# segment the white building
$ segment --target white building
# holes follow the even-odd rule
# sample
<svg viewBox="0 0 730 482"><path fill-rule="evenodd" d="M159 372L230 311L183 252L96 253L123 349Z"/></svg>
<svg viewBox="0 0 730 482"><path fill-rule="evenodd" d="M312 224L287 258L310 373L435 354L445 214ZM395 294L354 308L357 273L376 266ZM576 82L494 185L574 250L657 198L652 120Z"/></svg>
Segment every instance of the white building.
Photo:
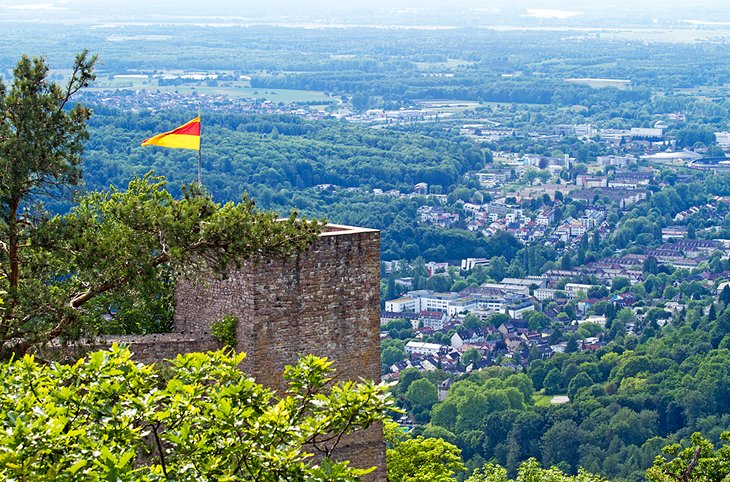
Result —
<svg viewBox="0 0 730 482"><path fill-rule="evenodd" d="M587 318L583 320L579 320L577 321L579 325L585 323L594 323L599 325L604 328L607 320L605 315L592 315Z"/></svg>
<svg viewBox="0 0 730 482"><path fill-rule="evenodd" d="M482 211L482 206L477 204L469 203L464 203L463 208L464 212L474 215Z"/></svg>
<svg viewBox="0 0 730 482"><path fill-rule="evenodd" d="M716 139L718 146L725 150L730 149L730 132L715 132Z"/></svg>
<svg viewBox="0 0 730 482"><path fill-rule="evenodd" d="M561 290L552 289L546 288L542 288L534 291L534 297L540 301L550 300L555 297L556 293L561 292Z"/></svg>
<svg viewBox="0 0 730 482"><path fill-rule="evenodd" d="M523 302L510 305L506 307L506 313L512 318L518 319L522 319L523 314L527 311L535 311L534 305L528 301L523 301Z"/></svg>
<svg viewBox="0 0 730 482"><path fill-rule="evenodd" d="M416 310L417 299L410 297L403 297L390 301L386 301L385 306L385 311L390 312L398 313L403 312L415 312Z"/></svg>
<svg viewBox="0 0 730 482"><path fill-rule="evenodd" d="M663 135L663 128L631 128L630 135L634 138L661 139Z"/></svg>
<svg viewBox="0 0 730 482"><path fill-rule="evenodd" d="M555 219L555 209L544 209L537 215L536 222L538 225L547 226L551 225Z"/></svg>
<svg viewBox="0 0 730 482"><path fill-rule="evenodd" d="M406 344L405 348L406 354L431 355L433 356L438 355L443 346L438 344L419 342L415 341L411 341Z"/></svg>
<svg viewBox="0 0 730 482"><path fill-rule="evenodd" d="M485 258L467 258L461 260L461 270L467 271L471 271L473 269L477 266L489 266L489 259Z"/></svg>
<svg viewBox="0 0 730 482"><path fill-rule="evenodd" d="M437 293L430 290L418 290L408 292L407 295L416 300L414 311L418 312L427 311L431 311L448 312L450 304L462 297L457 293Z"/></svg>
<svg viewBox="0 0 730 482"><path fill-rule="evenodd" d="M577 220L569 223L570 235L572 237L582 237L587 231L586 227L581 221Z"/></svg>
<svg viewBox="0 0 730 482"><path fill-rule="evenodd" d="M454 300L450 302L447 308L447 314L450 316L454 316L458 314L463 313L474 311L479 308L479 300L473 297L465 297L460 299Z"/></svg>
<svg viewBox="0 0 730 482"><path fill-rule="evenodd" d="M428 328L434 330L442 330L448 318L446 314L438 312L439 316L435 316L427 312L422 312L417 321L420 326L421 324L424 328Z"/></svg>
<svg viewBox="0 0 730 482"><path fill-rule="evenodd" d="M573 297L580 291L586 292L594 286L589 284L570 283L565 284L565 290L569 295L569 296Z"/></svg>

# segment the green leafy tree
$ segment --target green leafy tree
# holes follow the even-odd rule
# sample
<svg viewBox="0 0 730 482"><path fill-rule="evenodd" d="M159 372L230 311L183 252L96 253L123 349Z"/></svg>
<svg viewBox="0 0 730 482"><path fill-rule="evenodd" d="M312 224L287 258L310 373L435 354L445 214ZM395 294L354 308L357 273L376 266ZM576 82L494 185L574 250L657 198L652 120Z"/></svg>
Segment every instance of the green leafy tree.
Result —
<svg viewBox="0 0 730 482"><path fill-rule="evenodd" d="M657 456L653 466L646 471L646 478L651 482L727 482L730 468L730 432L724 432L721 437L726 442L721 448L715 448L711 442L702 437L700 433L694 433L691 437L691 445L686 448L679 444L669 445L663 448L664 456Z"/></svg>
<svg viewBox="0 0 730 482"><path fill-rule="evenodd" d="M438 400L438 392L436 387L429 379L422 378L411 383L406 392L405 397L414 408L429 410Z"/></svg>
<svg viewBox="0 0 730 482"><path fill-rule="evenodd" d="M542 445L542 454L543 462L546 466L561 465L566 464L570 471L577 470L579 459L579 454L575 447L579 447L583 444L584 435L573 420L562 420L557 422L545 432L541 439Z"/></svg>
<svg viewBox="0 0 730 482"><path fill-rule="evenodd" d="M435 405L432 410L431 415L431 420L432 424L443 427L449 430L453 430L456 424L458 415L457 407L452 402L443 402Z"/></svg>
<svg viewBox="0 0 730 482"><path fill-rule="evenodd" d="M441 439L420 437L402 442L393 448L387 450L387 458L388 479L392 482L448 482L453 480L452 475L465 469L461 459L461 451L455 446Z"/></svg>
<svg viewBox="0 0 730 482"><path fill-rule="evenodd" d="M546 469L542 468L536 459L532 458L521 463L518 469L516 479L509 479L505 468L495 464L487 464L483 467L475 471L465 482L512 482L516 481L533 482L606 482L606 479L598 475L592 474L580 469L578 475L569 475L557 468L553 467Z"/></svg>
<svg viewBox="0 0 730 482"><path fill-rule="evenodd" d="M572 267L572 262L570 256L566 253L561 259L561 266L560 266L562 270L570 270Z"/></svg>
<svg viewBox="0 0 730 482"><path fill-rule="evenodd" d="M611 292L614 292L619 291L626 287L631 286L631 283L629 279L624 277L617 277L613 279L611 287Z"/></svg>
<svg viewBox="0 0 730 482"><path fill-rule="evenodd" d="M396 298L398 294L396 290L395 278L395 274L392 272L388 274L387 285L386 299L389 300Z"/></svg>
<svg viewBox="0 0 730 482"><path fill-rule="evenodd" d="M228 348L235 348L237 344L237 340L236 327L238 323L238 320L235 316L227 315L211 324L211 334L218 339L219 342L224 346Z"/></svg>
<svg viewBox="0 0 730 482"><path fill-rule="evenodd" d="M7 336L17 306L22 303L22 268L29 256L26 252L33 226L31 222L37 214L33 207L39 196L46 194L61 194L64 189L78 184L81 176L80 167L83 144L88 137L86 123L92 112L77 103L70 111L65 108L71 97L95 78L93 69L97 59L83 52L77 56L68 83L64 86L48 81L49 68L43 59L23 57L13 71L13 80L9 88L0 81L0 246L2 250L2 268L7 277L8 302L0 327L0 338Z"/></svg>
<svg viewBox="0 0 730 482"><path fill-rule="evenodd" d="M275 213L258 211L254 202L245 197L241 203L220 205L193 185L179 201L166 191L164 180L148 175L131 181L126 192L113 189L84 196L68 215L54 217L36 225L28 237L29 246L18 286L7 287L15 295L4 311L0 343L0 353L25 353L31 348L57 338L72 339L98 332L101 316L114 304L113 293L128 297L142 296L150 280L159 276L159 269L170 270L180 276L195 277L200 271L223 271L230 265L252 257L287 257L307 248L321 231L321 223L302 221L294 214L281 223Z"/></svg>
<svg viewBox="0 0 730 482"><path fill-rule="evenodd" d="M444 292L448 291L452 284L452 281L448 274L444 273L438 273L428 279L427 284L427 288L439 292Z"/></svg>
<svg viewBox="0 0 730 482"><path fill-rule="evenodd" d="M496 313L489 316L486 321L487 326L492 325L490 326L499 327L504 323L508 323L510 320L510 316L503 313Z"/></svg>
<svg viewBox="0 0 730 482"><path fill-rule="evenodd" d="M568 340L567 345L566 343L565 353L574 353L578 351L579 347L577 342L575 338L571 336Z"/></svg>
<svg viewBox="0 0 730 482"><path fill-rule="evenodd" d="M288 385L287 395L278 397L238 369L245 355L222 352L180 354L167 368L134 362L129 351L115 345L108 351L98 351L72 365L38 363L31 355L0 366L3 387L0 393L0 476L4 480L160 480L339 480L354 480L365 472L331 460L344 434L361 430L385 418L393 403L385 384L334 382L330 361L309 355L284 371ZM325 458L319 465L308 452L314 450Z"/></svg>
<svg viewBox="0 0 730 482"><path fill-rule="evenodd" d="M563 385L563 378L560 372L557 368L554 368L548 372L544 379L543 384L544 389L546 394L551 395L560 393L561 389Z"/></svg>
<svg viewBox="0 0 730 482"><path fill-rule="evenodd" d="M463 355L461 359L463 366L467 366L475 362L478 362L482 357L478 350L474 349L468 349Z"/></svg>
<svg viewBox="0 0 730 482"><path fill-rule="evenodd" d="M524 373L519 373L508 376L505 381L505 385L517 388L522 394L526 402L527 401L531 401L535 390L533 384L532 380Z"/></svg>
<svg viewBox="0 0 730 482"><path fill-rule="evenodd" d="M481 329L483 323L481 319L477 316L469 312L464 318L462 325L466 329L475 331Z"/></svg>
<svg viewBox="0 0 730 482"><path fill-rule="evenodd" d="M382 352L382 363L383 367L389 367L396 363L396 362L401 361L405 358L405 350L396 346L389 346L384 348Z"/></svg>
<svg viewBox="0 0 730 482"><path fill-rule="evenodd" d="M697 235L696 234L696 230L695 226L691 223L690 222L687 226L687 238L690 239L696 239Z"/></svg>
<svg viewBox="0 0 730 482"><path fill-rule="evenodd" d="M588 374L581 372L571 379L570 383L568 385L568 395L572 400L581 388L588 387L592 386L594 382L592 378Z"/></svg>
<svg viewBox="0 0 730 482"><path fill-rule="evenodd" d="M721 300L726 307L730 305L730 285L725 285L722 290L719 296L720 302Z"/></svg>
<svg viewBox="0 0 730 482"><path fill-rule="evenodd" d="M652 256L646 258L643 264L643 272L646 274L657 274L659 270L658 262L656 258Z"/></svg>
<svg viewBox="0 0 730 482"><path fill-rule="evenodd" d="M407 368L400 373L398 383L395 388L398 392L404 395L409 389L411 384L416 381L423 378L421 371L416 368L410 367L412 368Z"/></svg>

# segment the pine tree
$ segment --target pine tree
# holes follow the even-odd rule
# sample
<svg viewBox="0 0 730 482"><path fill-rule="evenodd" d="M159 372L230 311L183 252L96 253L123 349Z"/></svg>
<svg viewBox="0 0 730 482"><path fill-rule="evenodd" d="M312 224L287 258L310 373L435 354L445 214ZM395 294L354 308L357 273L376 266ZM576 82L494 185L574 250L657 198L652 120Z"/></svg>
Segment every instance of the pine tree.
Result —
<svg viewBox="0 0 730 482"><path fill-rule="evenodd" d="M707 321L710 322L714 321L717 317L716 312L715 305L713 302L710 306L709 311L707 317Z"/></svg>

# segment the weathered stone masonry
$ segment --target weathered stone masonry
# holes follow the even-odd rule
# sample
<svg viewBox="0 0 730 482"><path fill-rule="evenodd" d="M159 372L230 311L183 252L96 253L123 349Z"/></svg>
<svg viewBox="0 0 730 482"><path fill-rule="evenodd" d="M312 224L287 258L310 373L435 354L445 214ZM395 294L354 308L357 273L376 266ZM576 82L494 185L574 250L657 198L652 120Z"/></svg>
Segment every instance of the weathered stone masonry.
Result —
<svg viewBox="0 0 730 482"><path fill-rule="evenodd" d="M175 334L164 335L155 342L143 337L128 340L139 359L147 361L172 357L179 352L211 349L214 345L210 332L211 324L227 315L237 316L237 349L247 354L243 369L262 384L280 390L284 387L283 372L285 366L294 364L301 355L314 354L332 359L339 378L379 380L380 374L379 306L379 231L335 225L330 225L309 250L291 259L245 261L240 268L231 272L223 279L211 277L195 284L181 279L175 288ZM371 480L385 480L385 451L381 426L374 426L344 442L335 457L350 460L353 467L379 466Z"/></svg>

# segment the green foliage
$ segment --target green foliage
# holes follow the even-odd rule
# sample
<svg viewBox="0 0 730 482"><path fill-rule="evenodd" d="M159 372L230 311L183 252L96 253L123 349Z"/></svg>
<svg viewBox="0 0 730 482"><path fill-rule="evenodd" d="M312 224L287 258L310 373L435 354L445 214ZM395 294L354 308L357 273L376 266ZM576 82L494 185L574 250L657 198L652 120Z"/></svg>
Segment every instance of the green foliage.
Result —
<svg viewBox="0 0 730 482"><path fill-rule="evenodd" d="M49 68L43 58L31 59L24 55L13 71L13 78L9 92L5 84L0 85L0 195L4 223L3 236L21 236L21 230L17 225L19 212L31 204L31 197L77 185L80 179L80 155L88 135L86 123L92 112L78 103L67 111L66 106L72 96L95 79L94 69L97 58L84 51L76 56L68 83L64 86L49 81Z"/></svg>
<svg viewBox="0 0 730 482"><path fill-rule="evenodd" d="M416 411L429 410L438 400L438 395L436 386L429 379L422 378L411 383L406 392L405 397L406 399Z"/></svg>
<svg viewBox="0 0 730 482"><path fill-rule="evenodd" d="M211 324L211 333L224 347L231 348L235 348L237 345L237 334L236 332L238 321L237 317L229 315L227 315Z"/></svg>
<svg viewBox="0 0 730 482"><path fill-rule="evenodd" d="M573 471L577 470L579 463L579 453L574 448L581 446L584 440L584 434L572 420L562 420L557 422L545 432L541 439L542 445L542 460L544 465L549 466L561 466L566 467L568 471Z"/></svg>
<svg viewBox="0 0 730 482"><path fill-rule="evenodd" d="M388 481L397 482L446 482L451 481L454 474L465 469L461 460L460 451L457 447L441 439L432 438L419 437L401 442L391 449L387 450Z"/></svg>
<svg viewBox="0 0 730 482"><path fill-rule="evenodd" d="M557 368L554 368L548 372L543 382L544 389L546 394L556 394L560 393L564 385L563 377L560 372Z"/></svg>
<svg viewBox="0 0 730 482"><path fill-rule="evenodd" d="M691 445L686 448L679 444L667 445L663 450L665 456L658 456L655 461L654 466L647 471L646 476L650 482L727 482L730 468L730 432L724 432L721 437L726 443L718 449L708 440L702 437L698 432L691 435Z"/></svg>
<svg viewBox="0 0 730 482"><path fill-rule="evenodd" d="M581 372L571 379L570 383L568 385L567 390L568 396L572 399L574 399L579 390L582 388L593 386L594 382L588 374Z"/></svg>
<svg viewBox="0 0 730 482"><path fill-rule="evenodd" d="M93 335L101 316L117 307L114 296L146 298L145 292L164 269L194 279L198 273L211 270L221 272L245 259L269 257L287 257L303 250L311 244L322 228L321 222L300 220L294 213L285 221L278 221L276 213L257 211L254 202L245 197L240 203L217 204L205 193L193 185L179 201L165 190L165 180L150 175L132 180L126 191L112 189L83 196L69 214L44 220L33 228L31 246L25 250L19 285L14 289L15 301L4 314L5 328L0 338L1 348L8 351L8 341L13 339L12 350L21 354L35 345L59 337L75 339L83 335ZM108 293L112 297L105 300L110 304L88 303L99 295Z"/></svg>
<svg viewBox="0 0 730 482"><path fill-rule="evenodd" d="M475 362L478 362L482 357L478 350L474 349L468 349L462 356L461 361L464 366L467 366Z"/></svg>
<svg viewBox="0 0 730 482"><path fill-rule="evenodd" d="M381 330L387 332L391 338L405 340L413 337L413 329L410 321L406 319L395 319L391 320L384 325Z"/></svg>
<svg viewBox="0 0 730 482"><path fill-rule="evenodd" d="M469 477L465 482L514 482L514 480L520 482L607 482L604 478L581 470L577 475L568 475L559 469L554 467L547 469L543 469L535 459L530 459L521 463L517 472L517 477L513 480L508 478L506 469L496 464L487 464Z"/></svg>
<svg viewBox="0 0 730 482"><path fill-rule="evenodd" d="M611 287L611 292L614 292L619 291L627 287L631 286L631 283L629 279L624 277L617 277L613 279Z"/></svg>
<svg viewBox="0 0 730 482"><path fill-rule="evenodd" d="M8 300L0 325L0 340L5 340L17 324L16 307L24 302L22 282L24 264L34 255L29 253L35 243L31 238L35 231L35 220L45 214L34 203L44 194L61 194L80 181L81 150L88 135L86 123L91 114L90 110L77 103L70 111L65 108L71 97L95 78L93 71L97 58L84 51L76 57L68 83L64 86L48 81L49 68L43 59L22 57L14 70L9 92L4 83L0 83L0 243L2 247L1 268L6 277L0 288L6 288Z"/></svg>
<svg viewBox="0 0 730 482"><path fill-rule="evenodd" d="M169 480L170 476L178 480L353 480L368 470L351 469L345 463L323 462L318 467L306 451L314 449L330 458L342 434L357 431L385 418L385 413L392 405L385 385L333 381L331 362L311 355L286 368L287 396L277 397L237 369L245 355L221 352L181 354L165 369L133 362L129 351L115 345L108 351L98 351L72 365L40 364L30 355L0 367L3 388L0 392L0 475L5 480Z"/></svg>
<svg viewBox="0 0 730 482"><path fill-rule="evenodd" d="M390 366L397 362L405 359L406 354L403 342L398 339L384 339L381 344L381 362L383 371L387 371Z"/></svg>

